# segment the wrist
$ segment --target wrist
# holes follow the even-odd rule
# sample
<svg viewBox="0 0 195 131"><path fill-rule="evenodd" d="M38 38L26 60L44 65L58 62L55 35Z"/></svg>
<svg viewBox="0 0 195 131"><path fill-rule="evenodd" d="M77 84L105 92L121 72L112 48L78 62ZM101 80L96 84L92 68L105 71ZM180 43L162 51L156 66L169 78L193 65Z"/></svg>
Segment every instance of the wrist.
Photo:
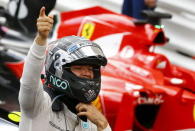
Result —
<svg viewBox="0 0 195 131"><path fill-rule="evenodd" d="M103 130L108 126L108 122L106 121L98 121L97 124L98 131L102 131Z"/></svg>
<svg viewBox="0 0 195 131"><path fill-rule="evenodd" d="M47 41L47 38L45 37L43 37L38 34L37 35L35 39L36 44L41 45L39 46L43 46L46 45Z"/></svg>

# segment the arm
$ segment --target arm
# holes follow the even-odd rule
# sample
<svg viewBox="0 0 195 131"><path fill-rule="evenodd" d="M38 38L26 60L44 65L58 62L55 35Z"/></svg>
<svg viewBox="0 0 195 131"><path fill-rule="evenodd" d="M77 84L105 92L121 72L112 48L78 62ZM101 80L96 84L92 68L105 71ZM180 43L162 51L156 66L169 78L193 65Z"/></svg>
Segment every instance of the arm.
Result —
<svg viewBox="0 0 195 131"><path fill-rule="evenodd" d="M43 65L44 65L45 51L47 46L46 44L48 35L52 27L53 23L53 17L51 16L46 16L45 13L45 7L41 8L39 17L37 21L37 25L38 33L35 39L33 44L30 49L25 61L22 78L21 79L21 85L19 95L19 100L22 111L23 111L32 117L33 115L33 113L36 107L35 105L39 105L42 102L43 98L43 93L42 85L40 78L41 73Z"/></svg>
<svg viewBox="0 0 195 131"><path fill-rule="evenodd" d="M97 108L92 104L88 104L80 103L76 106L76 110L78 111L78 114L76 115L81 116L85 116L93 123L97 126L98 131L111 131L111 129L109 125L107 120L103 114L97 110Z"/></svg>

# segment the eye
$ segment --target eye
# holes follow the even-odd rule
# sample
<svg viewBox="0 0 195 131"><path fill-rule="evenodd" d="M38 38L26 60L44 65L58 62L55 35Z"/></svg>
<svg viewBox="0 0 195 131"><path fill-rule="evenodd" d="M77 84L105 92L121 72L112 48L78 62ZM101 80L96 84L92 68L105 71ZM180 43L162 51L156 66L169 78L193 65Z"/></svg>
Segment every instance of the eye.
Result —
<svg viewBox="0 0 195 131"><path fill-rule="evenodd" d="M71 68L74 70L82 70L82 67L78 66L76 66Z"/></svg>
<svg viewBox="0 0 195 131"><path fill-rule="evenodd" d="M93 67L93 71L99 71L100 69L100 67Z"/></svg>
<svg viewBox="0 0 195 131"><path fill-rule="evenodd" d="M88 67L88 71L92 71L91 72L95 69L92 67Z"/></svg>

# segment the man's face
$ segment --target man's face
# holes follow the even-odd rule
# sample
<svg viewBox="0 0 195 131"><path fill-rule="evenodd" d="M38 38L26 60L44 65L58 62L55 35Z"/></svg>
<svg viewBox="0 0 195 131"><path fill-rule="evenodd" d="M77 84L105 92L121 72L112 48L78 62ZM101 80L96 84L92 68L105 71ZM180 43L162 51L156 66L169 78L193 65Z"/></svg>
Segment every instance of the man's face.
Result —
<svg viewBox="0 0 195 131"><path fill-rule="evenodd" d="M94 77L93 67L89 65L74 65L70 67L70 69L77 77L84 78L93 79Z"/></svg>
<svg viewBox="0 0 195 131"><path fill-rule="evenodd" d="M152 8L156 7L157 3L157 0L145 0L145 4L150 8Z"/></svg>

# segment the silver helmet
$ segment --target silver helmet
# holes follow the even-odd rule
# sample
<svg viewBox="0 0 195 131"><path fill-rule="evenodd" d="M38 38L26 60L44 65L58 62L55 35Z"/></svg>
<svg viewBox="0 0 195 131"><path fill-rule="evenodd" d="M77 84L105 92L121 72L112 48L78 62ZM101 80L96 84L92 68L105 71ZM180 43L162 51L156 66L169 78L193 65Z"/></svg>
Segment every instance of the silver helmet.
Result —
<svg viewBox="0 0 195 131"><path fill-rule="evenodd" d="M101 50L100 46L93 42L82 37L74 36L69 36L57 40L49 44L48 47L45 66L46 76L46 80L45 84L49 87L53 89L54 91L59 92L56 94L64 94L64 95L69 97L70 98L76 99L81 102L88 103L94 100L95 100L98 95L100 90L101 82L100 68L101 66L105 66L107 64L107 60L103 53L102 48ZM94 78L92 79L82 78L78 77L69 70L70 65L91 65L95 68L93 68Z"/></svg>

